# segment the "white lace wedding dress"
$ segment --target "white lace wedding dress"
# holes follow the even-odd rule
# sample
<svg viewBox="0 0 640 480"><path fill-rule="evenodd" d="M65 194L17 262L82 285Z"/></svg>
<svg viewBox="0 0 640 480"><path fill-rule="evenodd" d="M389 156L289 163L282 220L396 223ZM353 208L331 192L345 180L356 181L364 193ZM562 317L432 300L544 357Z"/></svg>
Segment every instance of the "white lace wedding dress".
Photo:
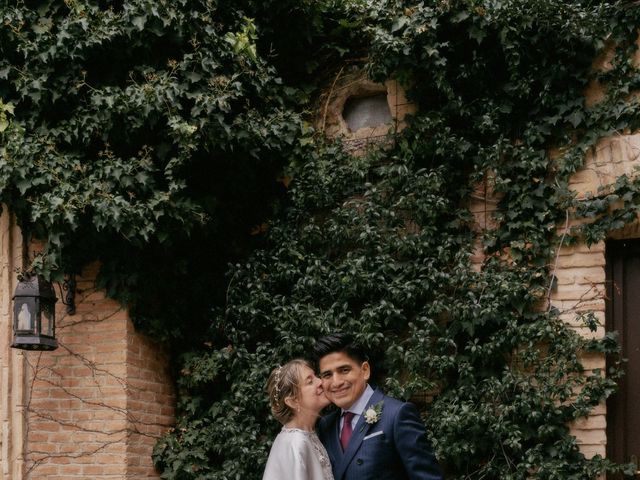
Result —
<svg viewBox="0 0 640 480"><path fill-rule="evenodd" d="M283 428L276 438L272 446L262 480L334 480L328 455L315 432L308 432L303 430L291 428Z"/></svg>

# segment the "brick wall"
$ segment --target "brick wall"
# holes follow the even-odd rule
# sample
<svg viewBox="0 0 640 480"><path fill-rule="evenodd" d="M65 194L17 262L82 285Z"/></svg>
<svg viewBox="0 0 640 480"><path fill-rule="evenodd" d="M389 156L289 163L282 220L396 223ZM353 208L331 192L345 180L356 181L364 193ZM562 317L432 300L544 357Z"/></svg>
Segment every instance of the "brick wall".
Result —
<svg viewBox="0 0 640 480"><path fill-rule="evenodd" d="M583 244L562 248L559 253L555 271L558 281L557 290L552 293L552 304L558 308L564 321L584 336L599 337L604 336L605 312L605 257L604 242L589 247ZM604 403L592 411L590 416L572 424L572 434L575 435L582 452L589 457L598 454L606 457L606 409ZM600 323L595 333L584 327L576 318L582 312L594 312ZM605 358L601 355L584 356L582 362L586 370L600 369L605 372Z"/></svg>
<svg viewBox="0 0 640 480"><path fill-rule="evenodd" d="M391 79L382 84L375 83L369 80L364 71L356 66L339 70L332 83L319 98L318 115L315 121L316 128L330 137L342 137L344 147L354 155L362 154L371 144L376 146L388 141L390 133L398 132L405 128L407 124L408 116L416 113L416 106L407 99L404 90L397 80ZM348 99L355 97L363 97L385 94L392 122L374 127L363 127L352 133L343 117L343 109Z"/></svg>
<svg viewBox="0 0 640 480"><path fill-rule="evenodd" d="M584 335L602 336L604 332L605 318L605 243L601 242L590 247L583 244L562 248L559 252L556 271L558 287L552 298L553 302L562 312L562 318ZM636 175L635 169L640 165L640 134L627 134L617 135L601 140L586 157L584 167L571 178L570 187L579 199L606 189L609 185L613 184L618 176L625 174L632 176ZM585 454L590 455L600 454L605 457L606 449L606 408L602 404L589 417L574 424L572 430ZM575 321L576 314L584 311L593 311L601 323L596 332L592 333ZM610 232L610 238L635 238L640 236L637 223L618 231ZM583 363L587 369L605 369L606 364L603 356L592 355L584 358ZM571 220L567 226L572 227L576 222Z"/></svg>
<svg viewBox="0 0 640 480"><path fill-rule="evenodd" d="M561 318L581 335L588 337L602 337L605 332L605 242L600 242L589 247L581 243L559 249L551 267L557 278L557 289L552 293L551 302L560 312ZM570 178L570 186L578 199L604 191L621 175L636 175L636 169L640 164L640 135L626 133L602 139L587 156L583 168ZM571 427L583 453L589 457L597 454L606 456L606 406L602 404L595 408L588 417L575 422ZM491 190L491 175L487 174L485 181L476 187L469 201L469 207L475 219L475 230L479 233L494 226L493 215L497 208L498 199ZM640 238L640 223L636 223L609 234L610 238ZM587 371L597 369L606 371L605 358L601 355L583 356L583 364ZM593 312L599 321L599 326L595 332L590 331L576 318L582 312ZM475 254L472 259L475 268L480 269L483 258L482 244L478 241ZM567 223L559 226L559 234L579 223L569 217Z"/></svg>
<svg viewBox="0 0 640 480"><path fill-rule="evenodd" d="M127 400L127 410L131 416L131 422L137 433L131 436L126 446L127 470L127 478L157 478L156 472L151 465L149 455L155 444L159 433L164 433L167 427L173 423L175 398L173 390L166 370L168 362L167 354L154 343L147 338L132 331L132 323L128 322L129 331L127 353L127 382L129 394Z"/></svg>
<svg viewBox="0 0 640 480"><path fill-rule="evenodd" d="M60 346L54 352L26 352L27 372L27 387L26 478L55 480L88 479L159 478L152 466L151 453L156 440L172 423L174 398L167 369L168 360L162 349L135 331L126 310L93 286L98 266L92 265L78 279L77 313L72 316L66 314L65 307L59 302L57 308L57 336Z"/></svg>

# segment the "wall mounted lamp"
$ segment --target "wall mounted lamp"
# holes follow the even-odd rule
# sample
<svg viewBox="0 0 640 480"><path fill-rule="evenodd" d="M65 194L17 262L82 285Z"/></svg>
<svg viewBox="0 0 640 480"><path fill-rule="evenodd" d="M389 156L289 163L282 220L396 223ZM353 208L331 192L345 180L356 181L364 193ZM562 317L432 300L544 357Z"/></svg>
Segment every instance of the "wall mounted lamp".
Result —
<svg viewBox="0 0 640 480"><path fill-rule="evenodd" d="M58 345L55 335L55 306L57 299L52 284L39 275L23 276L19 281L14 294L13 337L12 347L22 349L48 351L56 349ZM71 315L75 314L75 297L76 283L74 275L67 275L60 290L63 302L67 307L67 313ZM66 294L62 296L62 290L65 290Z"/></svg>

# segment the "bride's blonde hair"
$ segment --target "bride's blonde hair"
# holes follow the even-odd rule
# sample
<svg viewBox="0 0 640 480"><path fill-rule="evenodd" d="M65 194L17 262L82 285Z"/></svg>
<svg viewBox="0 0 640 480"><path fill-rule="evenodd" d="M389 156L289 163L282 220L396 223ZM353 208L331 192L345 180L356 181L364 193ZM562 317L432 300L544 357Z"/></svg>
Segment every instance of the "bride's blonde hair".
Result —
<svg viewBox="0 0 640 480"><path fill-rule="evenodd" d="M267 384L267 391L273 416L283 425L289 422L295 414L294 410L285 403L286 398L297 399L300 388L299 382L301 369L305 366L313 369L312 365L307 361L303 359L293 359L285 364L274 369L270 375Z"/></svg>

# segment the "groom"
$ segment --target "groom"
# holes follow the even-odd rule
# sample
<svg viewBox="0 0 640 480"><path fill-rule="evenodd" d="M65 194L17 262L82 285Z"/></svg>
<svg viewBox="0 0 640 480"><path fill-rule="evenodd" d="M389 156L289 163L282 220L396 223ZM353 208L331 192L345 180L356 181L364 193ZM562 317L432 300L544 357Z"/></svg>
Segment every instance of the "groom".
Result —
<svg viewBox="0 0 640 480"><path fill-rule="evenodd" d="M366 353L349 335L339 333L322 337L316 342L314 353L326 397L341 409L320 419L318 427L318 434L329 455L335 480L441 480L442 476L434 455L429 446L424 426L415 406L389 397L368 385L370 367Z"/></svg>

